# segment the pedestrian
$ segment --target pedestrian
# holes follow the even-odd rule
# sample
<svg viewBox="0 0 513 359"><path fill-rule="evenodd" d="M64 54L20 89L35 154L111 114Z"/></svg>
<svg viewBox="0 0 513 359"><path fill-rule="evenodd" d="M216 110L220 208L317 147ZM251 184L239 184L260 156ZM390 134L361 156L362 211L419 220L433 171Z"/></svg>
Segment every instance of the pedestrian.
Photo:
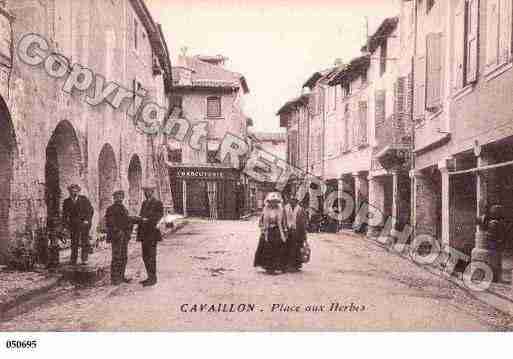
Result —
<svg viewBox="0 0 513 359"><path fill-rule="evenodd" d="M284 271L283 264L283 251L286 240L286 233L287 229L286 218L283 207L283 201L281 195L276 192L271 192L266 198L262 215L259 222L261 233L257 250L255 254L254 266L264 268L268 274L275 275L279 269Z"/></svg>
<svg viewBox="0 0 513 359"><path fill-rule="evenodd" d="M300 271L302 266L301 249L305 244L307 237L307 233L306 229L307 223L307 215L305 211L299 203L298 199L294 196L290 198L289 203L285 206L286 220L288 227L288 234L284 252L284 266L288 272L295 272Z"/></svg>
<svg viewBox="0 0 513 359"><path fill-rule="evenodd" d="M82 265L86 265L88 260L89 250L89 234L91 227L91 223L94 212L94 210L88 198L84 195L80 195L81 187L77 184L73 184L68 187L69 194L69 198L64 200L62 214L64 226L69 230L71 237L71 252L70 265L77 265L78 253L79 247L81 247L81 255Z"/></svg>
<svg viewBox="0 0 513 359"><path fill-rule="evenodd" d="M139 217L137 241L141 242L142 248L142 256L146 269L148 278L140 283L144 286L154 286L157 282L157 266L156 262L157 250L157 243L162 240L162 236L157 226L164 214L163 206L162 202L155 198L154 195L155 187L151 185L147 185L143 187L145 199L142 205Z"/></svg>
<svg viewBox="0 0 513 359"><path fill-rule="evenodd" d="M125 194L123 190L117 190L113 194L114 203L106 210L105 220L107 228L107 242L111 243L112 249L111 272L111 285L118 285L122 283L130 283L132 279L126 278L125 274L128 257L128 245L133 227L129 215L127 208L123 204Z"/></svg>

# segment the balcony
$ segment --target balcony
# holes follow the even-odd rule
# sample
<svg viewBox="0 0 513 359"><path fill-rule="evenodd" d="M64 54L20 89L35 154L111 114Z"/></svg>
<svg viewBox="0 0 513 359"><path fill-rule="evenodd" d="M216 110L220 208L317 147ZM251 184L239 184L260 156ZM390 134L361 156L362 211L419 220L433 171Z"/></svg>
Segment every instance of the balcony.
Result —
<svg viewBox="0 0 513 359"><path fill-rule="evenodd" d="M411 132L412 126L409 114L395 114L376 124L375 133L377 146L374 148L373 155L374 159L385 169L389 170L407 167L409 162L411 147Z"/></svg>

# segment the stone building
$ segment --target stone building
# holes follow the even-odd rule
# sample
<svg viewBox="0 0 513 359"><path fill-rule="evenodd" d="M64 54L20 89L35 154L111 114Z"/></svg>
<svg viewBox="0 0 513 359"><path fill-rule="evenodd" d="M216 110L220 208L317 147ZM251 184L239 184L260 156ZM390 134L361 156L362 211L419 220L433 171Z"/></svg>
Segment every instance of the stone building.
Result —
<svg viewBox="0 0 513 359"><path fill-rule="evenodd" d="M216 219L238 219L244 210L248 179L240 171L218 161L217 156L220 145L227 134L234 135L246 141L251 120L243 113L243 100L249 89L244 76L225 68L226 57L220 56L187 56L181 55L173 69L173 94L170 101L172 107L178 109L180 114L194 126L203 130L204 134L196 145L191 145L190 141L181 142L169 140L169 161L173 164L170 173L173 196L176 210L186 215L209 217Z"/></svg>
<svg viewBox="0 0 513 359"><path fill-rule="evenodd" d="M419 2L417 14L418 25L416 57L417 85L415 112L416 125L415 138L415 169L413 173L416 184L414 219L417 232L432 234L443 244L459 250L473 258L476 245L476 218L486 213L486 209L495 204L503 205L506 224L511 223L513 206L511 171L513 154L511 121L513 117L512 98L513 77L512 22L513 7L511 0L482 0L460 1L445 1ZM511 234L506 232L505 249L509 252L513 246Z"/></svg>
<svg viewBox="0 0 513 359"><path fill-rule="evenodd" d="M171 68L166 44L159 25L155 23L142 0L91 1L63 0L11 0L2 11L2 53L1 112L1 178L0 187L2 202L0 221L0 251L4 260L10 240L17 236L32 237L37 233L58 225L62 201L67 195L67 186L72 183L79 183L95 208L93 232L110 202L113 190L118 187L123 188L129 193L130 211L137 211L142 200L141 185L144 180L154 177L153 168L152 139L137 130L127 112L128 105L115 109L112 97L94 107L88 103L98 78L94 76L93 84L87 93L74 90L68 93L62 89L73 64L78 64L127 90L127 97L135 97L135 93L145 92L155 102L167 108L167 94L171 89ZM68 59L51 56L35 67L20 60L20 40L30 33L36 34L47 40L49 48L45 56L53 52L61 54Z"/></svg>
<svg viewBox="0 0 513 359"><path fill-rule="evenodd" d="M410 181L409 176L411 137L410 115L411 109L411 58L404 59L401 50L399 18L390 18L385 20L362 48L362 55L348 62L314 74L303 85L310 90L307 115L300 117L298 99L286 103L278 113L281 117L281 125L287 127L289 139L300 133L300 118L306 119L308 135L297 136L307 138L309 143L307 154L300 153L300 146L289 146L288 162L296 166L306 159L308 172L320 178L326 186L324 198L334 191L345 192L353 198L354 206L353 213L341 224L360 230L360 221L355 215L363 204L368 203L381 211L385 218L393 216L401 227L409 221L410 197ZM368 234L373 235L380 234L386 222L384 218L383 223L375 224ZM299 168L305 168L302 162Z"/></svg>
<svg viewBox="0 0 513 359"><path fill-rule="evenodd" d="M296 138L291 137L291 133L290 131L288 139L285 133L275 132L252 132L249 133L248 143L250 142L251 151L259 149L271 154L281 160L286 160L287 153L292 153L286 149L287 147L293 145ZM275 191L275 183L269 182L259 182L254 179L249 179L249 188L247 201L248 209L252 212L261 210L263 208L265 196L270 192Z"/></svg>

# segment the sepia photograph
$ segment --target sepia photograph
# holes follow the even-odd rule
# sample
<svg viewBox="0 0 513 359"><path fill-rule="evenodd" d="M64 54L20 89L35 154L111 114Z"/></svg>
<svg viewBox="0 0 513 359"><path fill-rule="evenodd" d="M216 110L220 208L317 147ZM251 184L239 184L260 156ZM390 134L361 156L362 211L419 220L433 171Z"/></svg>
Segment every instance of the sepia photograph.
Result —
<svg viewBox="0 0 513 359"><path fill-rule="evenodd" d="M512 332L513 328L513 0L0 0L0 333L6 335L0 351L36 350L42 343L36 333L296 333L299 344L304 333L440 333Z"/></svg>

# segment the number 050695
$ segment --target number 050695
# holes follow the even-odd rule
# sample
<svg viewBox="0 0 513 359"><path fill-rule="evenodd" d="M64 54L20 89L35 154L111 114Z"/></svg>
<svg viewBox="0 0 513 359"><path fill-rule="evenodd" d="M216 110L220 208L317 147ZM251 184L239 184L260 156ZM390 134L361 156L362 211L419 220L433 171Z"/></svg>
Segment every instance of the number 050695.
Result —
<svg viewBox="0 0 513 359"><path fill-rule="evenodd" d="M6 343L6 348L9 349L33 349L37 348L37 340L7 340Z"/></svg>

